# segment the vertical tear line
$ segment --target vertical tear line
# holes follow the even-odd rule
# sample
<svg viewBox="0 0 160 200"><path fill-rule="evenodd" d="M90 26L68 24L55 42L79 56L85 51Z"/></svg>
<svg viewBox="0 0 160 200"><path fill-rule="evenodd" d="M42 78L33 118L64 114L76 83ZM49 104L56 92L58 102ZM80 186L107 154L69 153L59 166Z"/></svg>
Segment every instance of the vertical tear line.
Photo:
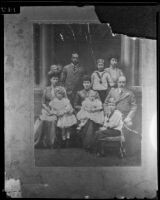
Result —
<svg viewBox="0 0 160 200"><path fill-rule="evenodd" d="M110 32L112 36L112 31L111 27L109 23L105 24L107 25L110 31Z"/></svg>
<svg viewBox="0 0 160 200"><path fill-rule="evenodd" d="M84 31L85 35L86 41L88 41L88 37L86 31Z"/></svg>
<svg viewBox="0 0 160 200"><path fill-rule="evenodd" d="M71 26L68 24L70 30L71 30L74 41L76 41L76 38L73 30Z"/></svg>
<svg viewBox="0 0 160 200"><path fill-rule="evenodd" d="M62 34L61 33L59 34L62 41L64 42L64 38Z"/></svg>
<svg viewBox="0 0 160 200"><path fill-rule="evenodd" d="M109 27L110 32L113 37L117 36L117 34L112 32L112 29L109 23L105 24Z"/></svg>
<svg viewBox="0 0 160 200"><path fill-rule="evenodd" d="M92 41L90 28L90 24L88 22L87 27L89 38L89 46L91 50L92 57L95 65L96 65L96 62L93 49L92 46Z"/></svg>

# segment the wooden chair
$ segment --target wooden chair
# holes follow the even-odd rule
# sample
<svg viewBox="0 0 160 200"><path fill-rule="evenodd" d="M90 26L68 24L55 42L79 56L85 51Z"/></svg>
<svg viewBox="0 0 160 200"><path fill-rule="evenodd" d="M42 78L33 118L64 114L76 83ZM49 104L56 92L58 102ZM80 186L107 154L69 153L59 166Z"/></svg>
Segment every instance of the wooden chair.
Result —
<svg viewBox="0 0 160 200"><path fill-rule="evenodd" d="M122 131L120 131L112 129L108 129L103 131L105 135L106 136L97 138L97 152L99 155L100 156L106 156L106 152L108 152L116 150L117 155L121 158L124 158L126 155L125 145L124 138ZM97 135L101 132L102 134L102 132L100 129L98 132L97 130Z"/></svg>

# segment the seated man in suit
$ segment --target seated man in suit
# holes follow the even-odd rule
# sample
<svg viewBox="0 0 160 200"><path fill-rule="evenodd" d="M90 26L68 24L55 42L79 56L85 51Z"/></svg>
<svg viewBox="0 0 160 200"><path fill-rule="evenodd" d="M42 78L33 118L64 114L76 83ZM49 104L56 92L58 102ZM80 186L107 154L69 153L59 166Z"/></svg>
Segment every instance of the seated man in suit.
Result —
<svg viewBox="0 0 160 200"><path fill-rule="evenodd" d="M137 111L137 106L135 96L132 91L126 88L126 77L124 76L119 76L117 84L118 84L118 88L112 88L106 98L104 104L104 111L107 115L108 102L109 103L111 98L114 99L115 105L115 110L117 110L120 114L121 112L122 120L127 126L131 126L132 124L132 120L135 115L136 109ZM97 131L95 135L95 148L97 148L96 144L99 139L104 139L109 136L117 136L117 129L113 126L110 128L103 128ZM103 149L100 150L102 150L101 152L103 155Z"/></svg>

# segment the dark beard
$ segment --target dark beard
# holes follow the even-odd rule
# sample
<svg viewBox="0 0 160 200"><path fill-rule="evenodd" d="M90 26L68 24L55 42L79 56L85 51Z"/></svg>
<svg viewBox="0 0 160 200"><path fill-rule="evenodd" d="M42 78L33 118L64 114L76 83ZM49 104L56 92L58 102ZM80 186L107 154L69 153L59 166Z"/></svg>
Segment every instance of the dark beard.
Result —
<svg viewBox="0 0 160 200"><path fill-rule="evenodd" d="M77 66L79 63L80 62L72 62L74 66Z"/></svg>
<svg viewBox="0 0 160 200"><path fill-rule="evenodd" d="M103 69L98 69L99 73L100 72L104 71L104 67Z"/></svg>
<svg viewBox="0 0 160 200"><path fill-rule="evenodd" d="M83 88L87 91L89 91L91 89L89 88Z"/></svg>

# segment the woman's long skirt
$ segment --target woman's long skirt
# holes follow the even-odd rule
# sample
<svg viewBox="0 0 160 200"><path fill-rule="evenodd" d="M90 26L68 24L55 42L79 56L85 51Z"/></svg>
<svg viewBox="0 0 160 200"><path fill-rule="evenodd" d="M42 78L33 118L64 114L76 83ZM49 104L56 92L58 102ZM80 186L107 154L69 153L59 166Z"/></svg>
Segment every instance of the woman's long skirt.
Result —
<svg viewBox="0 0 160 200"><path fill-rule="evenodd" d="M82 129L80 135L81 133L82 143L82 147L87 150L92 150L94 141L94 135L95 133L98 129L100 125L90 120L88 120L84 127Z"/></svg>
<svg viewBox="0 0 160 200"><path fill-rule="evenodd" d="M37 119L35 123L34 130L34 140L35 148L48 147L52 147L54 145L56 137L56 121L49 121L45 120Z"/></svg>

